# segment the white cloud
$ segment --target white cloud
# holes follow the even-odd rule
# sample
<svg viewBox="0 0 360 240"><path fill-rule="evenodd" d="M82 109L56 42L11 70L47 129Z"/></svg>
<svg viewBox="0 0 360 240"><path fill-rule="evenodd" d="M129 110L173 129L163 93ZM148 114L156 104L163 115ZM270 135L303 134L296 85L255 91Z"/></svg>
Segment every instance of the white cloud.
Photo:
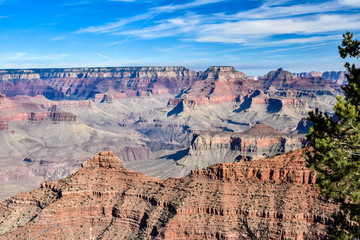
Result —
<svg viewBox="0 0 360 240"><path fill-rule="evenodd" d="M151 13L147 13L143 14L128 18L119 20L120 21L111 22L104 25L98 26L90 26L79 30L75 33L81 34L79 33L107 33L115 31L124 26L131 23L150 18L151 17Z"/></svg>
<svg viewBox="0 0 360 240"><path fill-rule="evenodd" d="M331 15L318 15L314 17L304 17L280 19L254 20L249 20L230 22L211 24L204 24L198 35L212 35L214 34L231 38L235 38L239 36L248 36L257 35L268 36L278 34L308 34L323 33L347 29L360 29L360 15L341 15L335 14Z"/></svg>
<svg viewBox="0 0 360 240"><path fill-rule="evenodd" d="M218 22L207 18L207 17L195 14L191 15L163 20L152 26L140 29L130 30L125 30L113 33L119 35L129 35L140 38L147 39L153 39L167 37L178 37L199 42L239 43L249 44L253 44L260 41L262 42L269 41L268 37L276 35L293 34L305 37L290 38L279 42L274 41L274 44L302 44L327 41L331 39L339 39L338 35L334 36L334 32L346 30L360 30L360 14L351 15L329 14L310 16L305 16L293 18L267 19L262 20L256 19ZM316 35L325 35L323 36L309 36L313 34ZM273 43L270 40L269 44Z"/></svg>
<svg viewBox="0 0 360 240"><path fill-rule="evenodd" d="M162 12L171 12L179 10L187 9L197 7L214 3L223 2L227 0L196 0L192 2L183 4L174 5L175 2L177 2L177 0L171 3L172 4L166 6L162 6L154 8L154 10Z"/></svg>
<svg viewBox="0 0 360 240"><path fill-rule="evenodd" d="M339 0L340 3L348 6L356 7L360 7L360 1L358 0Z"/></svg>
<svg viewBox="0 0 360 240"><path fill-rule="evenodd" d="M236 19L258 19L279 18L293 16L303 15L308 14L313 14L326 13L333 12L346 9L347 7L339 4L336 2L329 1L331 2L327 2L315 4L300 4L288 6L273 6L265 4L258 8L248 11L244 12L240 12L236 14L228 16L224 15L223 18Z"/></svg>
<svg viewBox="0 0 360 240"><path fill-rule="evenodd" d="M225 1L227 0L196 0L192 2L185 4L173 5L178 0L176 0L169 4L169 5L157 7L149 10L149 11L143 14L138 15L124 19L121 19L117 21L106 23L108 24L97 26L91 26L84 28L79 29L76 33L108 33L118 31L122 27L127 25L131 23L143 20L147 20L143 23L146 23L155 18L160 14L164 12L171 12L179 10L191 8L213 3ZM125 0L127 3L133 0ZM119 1L117 0L108 0L111 1Z"/></svg>
<svg viewBox="0 0 360 240"><path fill-rule="evenodd" d="M182 40L206 43L231 43L244 44L248 46L254 46L264 44L276 46L281 44L285 45L317 43L341 39L340 34L348 30L352 31L360 30L360 14L355 12L351 13L342 13L341 10L346 10L350 4L357 5L360 0L331 0L322 3L306 4L298 4L299 1L287 0L265 0L261 6L246 12L240 12L229 15L222 13L216 13L208 15L200 15L179 10L189 9L214 3L222 2L227 0L194 0L188 3L175 4L178 0L174 0L171 4L150 9L148 12L128 18L108 23L101 26L92 26L81 29L75 33L93 33L97 34L108 33L115 35L121 35L127 38L122 41L115 41L108 45L117 45L125 42L131 37L143 39L153 39L169 37L174 37ZM156 21L151 21L161 13L168 12L179 11L179 17L164 18ZM135 28L131 28L131 24L142 20L146 20ZM276 35L282 35L286 39L274 40ZM290 5L293 1L296 5Z"/></svg>

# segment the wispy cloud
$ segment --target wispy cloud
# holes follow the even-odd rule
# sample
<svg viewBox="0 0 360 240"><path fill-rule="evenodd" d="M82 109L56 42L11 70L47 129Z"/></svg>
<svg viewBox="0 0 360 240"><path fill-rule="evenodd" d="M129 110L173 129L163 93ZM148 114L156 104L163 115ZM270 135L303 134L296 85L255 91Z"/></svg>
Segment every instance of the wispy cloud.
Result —
<svg viewBox="0 0 360 240"><path fill-rule="evenodd" d="M143 24L149 22L155 18L162 13L167 12L173 12L179 10L187 9L201 6L213 3L222 2L228 0L196 0L192 2L184 4L180 4L176 5L177 0L175 0L168 5L156 7L151 9L147 12L142 14L112 22L107 23L107 24L99 26L91 26L79 29L76 33L109 33L118 31L121 28L131 23L138 22L138 21L147 20ZM111 1L118 1L116 0L108 0Z"/></svg>
<svg viewBox="0 0 360 240"><path fill-rule="evenodd" d="M79 34L82 33L97 33L95 34L102 33L107 33L119 30L119 28L131 23L146 19L149 19L147 18L151 17L151 13L147 13L143 14L128 18L119 20L117 21L108 23L104 25L98 26L90 26L85 28L79 29L79 30L75 32Z"/></svg>
<svg viewBox="0 0 360 240"><path fill-rule="evenodd" d="M51 41L57 41L65 39L66 37L64 34L63 36L59 36L51 38Z"/></svg>
<svg viewBox="0 0 360 240"><path fill-rule="evenodd" d="M156 14L173 12L226 1L227 0L195 0L188 3L180 4L176 4L177 0L166 6L160 6L151 9L146 13L123 19L100 26L92 26L81 29L76 33L97 33L95 34L107 33L118 35L129 36L142 39L153 39L169 37L176 37L183 40L192 41L203 43L233 43L249 45L265 44L265 40L270 45L319 43L335 38L334 34L338 31L351 30L360 30L360 14L354 13L343 14L339 11L348 9L348 5L356 5L359 0L330 0L327 2L308 4L295 4L291 5L292 0L267 0L259 7L245 12L241 11L230 15L222 13L216 13L209 15L201 15L187 12L187 11L177 17L163 18L145 25L138 25L137 28L131 28L129 24L140 21L146 20L146 23L153 19ZM281 41L271 38L278 35L290 35ZM121 41L117 41L115 45L121 43Z"/></svg>
<svg viewBox="0 0 360 240"><path fill-rule="evenodd" d="M108 0L111 2L135 2L135 0Z"/></svg>
<svg viewBox="0 0 360 240"><path fill-rule="evenodd" d="M178 1L176 0L171 4L166 6L162 6L154 8L152 9L154 10L164 12L173 12L179 10L188 9L196 7L198 7L214 3L223 2L227 0L195 0L195 1L183 4L179 4L175 5L174 3Z"/></svg>
<svg viewBox="0 0 360 240"><path fill-rule="evenodd" d="M303 15L308 14L316 14L334 12L347 9L348 7L341 4L335 1L331 1L329 2L318 3L312 4L299 4L287 6L274 6L267 4L262 5L258 8L248 11L244 12L240 12L236 14L228 16L225 15L222 17L234 20L237 19L260 19L279 18L286 17Z"/></svg>
<svg viewBox="0 0 360 240"><path fill-rule="evenodd" d="M348 6L356 7L360 7L360 1L358 0L339 0L340 3Z"/></svg>
<svg viewBox="0 0 360 240"><path fill-rule="evenodd" d="M107 56L99 53L96 53L96 55L109 60L113 60L113 58Z"/></svg>
<svg viewBox="0 0 360 240"><path fill-rule="evenodd" d="M268 42L266 43L270 45L289 44L302 44L327 41L333 39L340 39L339 34L335 36L334 32L346 30L360 30L360 14L347 15L337 14L319 14L311 16L293 17L274 19L254 19L234 21L227 21L219 22L202 15L190 14L190 15L162 20L151 26L140 29L130 30L124 30L112 33L118 35L131 35L138 38L147 39L154 39L168 37L178 37L187 40L206 43L239 43L251 45ZM278 41L270 38L277 35L297 35L295 36L288 36L286 40Z"/></svg>
<svg viewBox="0 0 360 240"><path fill-rule="evenodd" d="M155 52L156 51L163 52L169 52L179 49L191 47L193 45L177 45L177 46L165 48L163 47L164 48L160 47L154 47Z"/></svg>
<svg viewBox="0 0 360 240"><path fill-rule="evenodd" d="M66 3L58 5L58 6L63 7L72 6L76 6L83 5L91 3L87 1L83 1L81 2L74 2Z"/></svg>
<svg viewBox="0 0 360 240"><path fill-rule="evenodd" d="M0 59L9 61L16 60L20 60L24 61L33 60L60 60L65 58L69 56L69 54L50 54L46 55L40 54L35 54L23 52L17 52L13 53L9 53L0 57L2 58Z"/></svg>

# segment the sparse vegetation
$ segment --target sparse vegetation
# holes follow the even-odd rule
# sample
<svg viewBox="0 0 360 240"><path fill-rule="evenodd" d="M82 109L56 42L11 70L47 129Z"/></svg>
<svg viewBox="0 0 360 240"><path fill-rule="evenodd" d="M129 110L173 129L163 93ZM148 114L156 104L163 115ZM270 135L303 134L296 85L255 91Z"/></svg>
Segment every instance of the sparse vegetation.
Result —
<svg viewBox="0 0 360 240"><path fill-rule="evenodd" d="M334 107L334 115L331 116L326 113L321 112L317 109L309 114L309 119L313 124L307 137L310 142L313 149L308 155L308 162L311 168L318 172L317 183L320 187L324 197L340 204L340 211L334 214L334 223L329 229L329 234L335 239L356 239L360 238L360 134L360 68L356 68L354 64L346 63L345 66L348 71L347 78L348 82L343 88L345 95L344 100L340 95L337 99L338 101ZM341 46L339 46L339 51L342 58L349 57L360 58L360 41L353 39L353 33L346 32Z"/></svg>

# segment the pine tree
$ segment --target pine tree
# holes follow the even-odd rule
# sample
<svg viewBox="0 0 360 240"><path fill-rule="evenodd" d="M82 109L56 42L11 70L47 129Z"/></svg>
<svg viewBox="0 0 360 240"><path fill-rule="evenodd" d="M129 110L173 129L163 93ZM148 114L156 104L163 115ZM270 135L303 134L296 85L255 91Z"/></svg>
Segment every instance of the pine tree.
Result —
<svg viewBox="0 0 360 240"><path fill-rule="evenodd" d="M322 195L326 198L338 203L340 210L334 214L334 224L328 228L328 232L332 239L360 239L360 69L353 64L346 63L345 66L348 70L347 79L348 83L343 87L344 93L344 98L340 96L337 98L338 102L334 106L334 115L332 116L317 110L309 113L309 119L313 124L307 137L313 149L308 155L308 163L310 167L318 172L317 179L317 183L321 190ZM356 58L360 58L360 42L353 39L353 34L348 32L343 37L342 46L339 46L339 53L342 58L351 57Z"/></svg>

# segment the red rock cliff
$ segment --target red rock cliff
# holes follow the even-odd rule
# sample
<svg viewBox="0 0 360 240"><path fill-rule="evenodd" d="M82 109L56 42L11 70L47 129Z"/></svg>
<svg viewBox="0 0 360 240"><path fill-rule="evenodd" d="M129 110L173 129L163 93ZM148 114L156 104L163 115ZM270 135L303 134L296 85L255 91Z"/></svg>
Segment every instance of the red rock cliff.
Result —
<svg viewBox="0 0 360 240"><path fill-rule="evenodd" d="M143 238L166 239L231 239L248 238L251 233L269 239L324 239L324 230L326 225L331 223L330 214L337 206L323 200L319 194L319 190L314 184L317 175L305 166L305 150L300 150L291 153L260 161L241 163L228 163L218 164L203 170L193 171L188 177L162 180L152 178L140 173L125 169L121 161L110 152L104 152L84 163L82 169L68 178L57 181L43 183L41 188L28 193L19 194L0 204L0 236L5 239L33 238L42 239L53 239L57 237L80 239L90 238L135 239Z"/></svg>

